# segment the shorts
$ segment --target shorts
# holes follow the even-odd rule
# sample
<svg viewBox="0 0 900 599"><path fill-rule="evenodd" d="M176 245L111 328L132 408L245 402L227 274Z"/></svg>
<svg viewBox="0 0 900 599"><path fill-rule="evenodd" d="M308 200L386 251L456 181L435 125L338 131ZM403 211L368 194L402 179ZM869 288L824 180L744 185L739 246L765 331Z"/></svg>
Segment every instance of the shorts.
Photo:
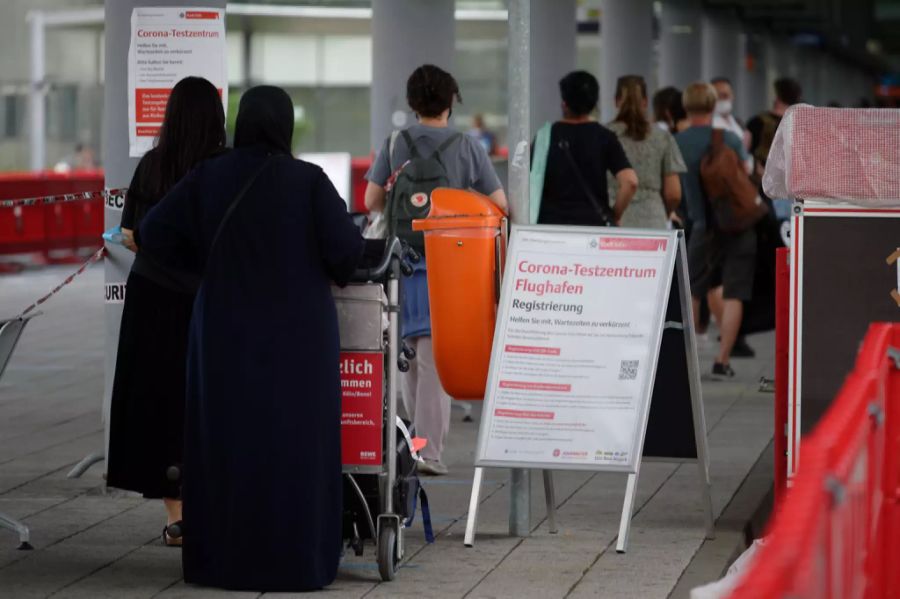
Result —
<svg viewBox="0 0 900 599"><path fill-rule="evenodd" d="M709 290L723 286L723 298L747 301L752 299L756 262L757 242L755 228L736 234L726 234L717 232L700 230L693 233L688 244L688 262L691 290L693 297L704 297Z"/></svg>

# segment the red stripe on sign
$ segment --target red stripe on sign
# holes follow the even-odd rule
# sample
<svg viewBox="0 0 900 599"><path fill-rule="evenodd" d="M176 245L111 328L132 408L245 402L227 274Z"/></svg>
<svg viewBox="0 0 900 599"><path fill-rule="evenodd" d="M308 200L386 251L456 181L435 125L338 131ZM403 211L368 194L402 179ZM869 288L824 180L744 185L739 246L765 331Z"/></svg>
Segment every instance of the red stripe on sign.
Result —
<svg viewBox="0 0 900 599"><path fill-rule="evenodd" d="M500 388L505 389L531 390L540 391L569 392L571 391L571 384L559 384L536 382L510 381L500 381Z"/></svg>
<svg viewBox="0 0 900 599"><path fill-rule="evenodd" d="M637 251L665 251L667 247L667 239L663 238L641 238L619 237L601 237L599 240L599 249L604 250Z"/></svg>
<svg viewBox="0 0 900 599"><path fill-rule="evenodd" d="M159 134L161 127L159 126L137 126L136 129L136 135L139 137L155 137Z"/></svg>
<svg viewBox="0 0 900 599"><path fill-rule="evenodd" d="M496 409L494 415L500 417L526 419L553 420L556 415L552 412L531 411L519 410Z"/></svg>
<svg viewBox="0 0 900 599"><path fill-rule="evenodd" d="M506 345L504 350L508 353L530 354L537 355L549 355L556 356L560 355L560 348L530 346L512 345Z"/></svg>
<svg viewBox="0 0 900 599"><path fill-rule="evenodd" d="M185 19L215 20L219 18L219 13L215 11L187 11L184 13Z"/></svg>

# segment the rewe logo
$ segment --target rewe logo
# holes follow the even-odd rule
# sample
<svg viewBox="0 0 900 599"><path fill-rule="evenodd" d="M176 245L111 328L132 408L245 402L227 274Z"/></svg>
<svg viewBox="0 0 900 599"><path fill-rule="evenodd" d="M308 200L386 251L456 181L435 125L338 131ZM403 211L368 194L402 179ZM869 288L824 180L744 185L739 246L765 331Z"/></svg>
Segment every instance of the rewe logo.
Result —
<svg viewBox="0 0 900 599"><path fill-rule="evenodd" d="M417 208L421 208L425 206L428 202L428 195L422 192L418 192L413 194L410 198L410 202L413 206Z"/></svg>

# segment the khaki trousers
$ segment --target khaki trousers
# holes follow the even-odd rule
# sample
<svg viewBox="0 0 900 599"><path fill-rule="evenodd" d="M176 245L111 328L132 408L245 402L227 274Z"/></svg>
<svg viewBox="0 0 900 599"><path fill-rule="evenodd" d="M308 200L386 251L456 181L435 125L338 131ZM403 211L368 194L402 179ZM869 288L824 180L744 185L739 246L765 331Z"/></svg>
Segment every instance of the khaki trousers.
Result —
<svg viewBox="0 0 900 599"><path fill-rule="evenodd" d="M451 398L443 390L436 371L431 336L406 339L407 344L416 352L416 358L410 361L410 370L406 373L401 373L401 390L404 404L408 417L412 420L415 430L415 435L427 439L428 443L421 453L424 459L440 461L446 437L449 431Z"/></svg>

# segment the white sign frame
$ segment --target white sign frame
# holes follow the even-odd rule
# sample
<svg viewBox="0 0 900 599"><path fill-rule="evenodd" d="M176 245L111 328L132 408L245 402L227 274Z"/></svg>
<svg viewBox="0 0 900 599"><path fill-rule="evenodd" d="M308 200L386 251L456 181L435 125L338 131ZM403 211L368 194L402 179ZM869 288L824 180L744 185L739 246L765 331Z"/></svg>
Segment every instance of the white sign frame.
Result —
<svg viewBox="0 0 900 599"><path fill-rule="evenodd" d="M504 334L508 314L507 301L515 275L513 268L508 268L504 274L487 385L476 453L476 466L469 506L464 544L473 547L484 467L543 469L550 533L556 533L555 502L551 470L564 470L620 472L628 475L616 551L626 552L650 408L663 333L668 328L683 330L684 336L697 457L696 461L699 467L706 524L706 538L714 537L714 524L707 438L688 273L686 248L683 231L671 231L586 227L534 225L530 226L512 225L507 265L515 263L517 238L521 233L588 234L602 237L663 238L667 240L666 254L657 294L655 319L650 335L650 362L652 366L642 391L630 463L621 465L589 463L578 464L543 461L485 459L485 450L492 419L492 388L497 382L499 357L506 343ZM682 322L672 323L665 321L671 288L678 276Z"/></svg>
<svg viewBox="0 0 900 599"><path fill-rule="evenodd" d="M805 220L809 218L889 218L900 219L900 210L894 207L882 208L863 207L849 203L837 203L831 200L811 198L795 201L792 207L790 257L790 292L789 328L787 412L786 434L787 438L787 482L790 487L798 470L802 443L801 419L803 403L802 399L803 329L804 291L803 287L805 254ZM898 263L898 290L900 290L900 263Z"/></svg>

